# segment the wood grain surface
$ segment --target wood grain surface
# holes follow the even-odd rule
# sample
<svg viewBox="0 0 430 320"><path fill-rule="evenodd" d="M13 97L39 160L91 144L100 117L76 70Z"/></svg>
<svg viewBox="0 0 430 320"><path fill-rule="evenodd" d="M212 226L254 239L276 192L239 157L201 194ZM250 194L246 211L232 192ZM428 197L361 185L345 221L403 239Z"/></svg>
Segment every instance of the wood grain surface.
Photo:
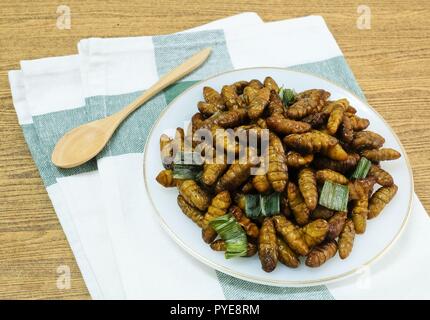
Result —
<svg viewBox="0 0 430 320"><path fill-rule="evenodd" d="M322 15L337 40L371 105L381 113L398 134L408 153L414 173L416 191L428 211L430 207L430 195L427 191L430 178L430 2L419 0L371 1L301 1L213 0L191 1L174 0L162 1L149 0L113 1L30 1L2 0L0 4L0 256L0 299L90 299L88 293L68 244L26 145L13 108L6 71L19 68L19 60L76 53L76 44L81 38L162 34L175 32L224 17L246 11L255 11L266 21L276 20L313 14ZM72 15L72 25L70 30L60 30L56 27L57 7L65 3L70 7ZM371 8L371 30L361 30L357 28L357 6L364 3ZM57 289L57 268L64 265L71 268L71 289Z"/></svg>

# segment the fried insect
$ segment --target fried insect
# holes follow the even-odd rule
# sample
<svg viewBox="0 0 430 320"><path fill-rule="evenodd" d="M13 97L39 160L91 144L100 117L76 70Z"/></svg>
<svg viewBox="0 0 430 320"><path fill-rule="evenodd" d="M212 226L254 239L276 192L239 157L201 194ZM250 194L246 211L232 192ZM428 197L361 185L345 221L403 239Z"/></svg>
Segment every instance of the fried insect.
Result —
<svg viewBox="0 0 430 320"><path fill-rule="evenodd" d="M347 159L343 161L338 161L334 160L324 157L315 157L314 161L312 162L314 166L318 169L329 169L345 174L354 169L356 165L360 158L359 154L353 153L349 153Z"/></svg>
<svg viewBox="0 0 430 320"><path fill-rule="evenodd" d="M335 146L338 142L336 138L316 130L312 130L312 131L300 134L293 134L286 136L283 140L286 145L300 152L305 154L314 153L322 151L326 151L330 148Z"/></svg>
<svg viewBox="0 0 430 320"><path fill-rule="evenodd" d="M268 108L269 114L273 116L273 115L278 114L283 115L285 108L277 92L271 91L270 95L269 104Z"/></svg>
<svg viewBox="0 0 430 320"><path fill-rule="evenodd" d="M309 168L304 168L299 172L298 177L298 182L299 188L307 207L312 211L316 208L318 200L318 194L316 178L315 172Z"/></svg>
<svg viewBox="0 0 430 320"><path fill-rule="evenodd" d="M202 223L202 236L203 240L207 243L211 243L215 239L217 235L215 231L209 224L212 220L225 214L230 206L231 204L231 197L229 191L224 191L217 194L211 201L211 203L207 210L207 211L204 215Z"/></svg>
<svg viewBox="0 0 430 320"><path fill-rule="evenodd" d="M300 153L293 151L289 151L286 156L286 162L288 167L298 168L301 167L305 166L312 162L314 158L314 154L301 155Z"/></svg>
<svg viewBox="0 0 430 320"><path fill-rule="evenodd" d="M394 183L392 186L384 187L379 188L372 196L370 199L369 204L369 210L368 219L371 219L377 217L381 212L386 205L390 202L397 192L398 188Z"/></svg>
<svg viewBox="0 0 430 320"><path fill-rule="evenodd" d="M300 261L297 256L294 252L287 244L285 241L278 237L277 236L278 254L278 258L281 263L291 268L296 268L300 265Z"/></svg>
<svg viewBox="0 0 430 320"><path fill-rule="evenodd" d="M309 248L304 239L302 230L296 226L284 216L278 215L273 217L273 222L274 220L276 230L283 238L287 243L292 250L298 254L304 256L308 254Z"/></svg>
<svg viewBox="0 0 430 320"><path fill-rule="evenodd" d="M164 169L157 175L156 180L158 183L165 187L175 187L177 182L173 177L173 171L169 169Z"/></svg>
<svg viewBox="0 0 430 320"><path fill-rule="evenodd" d="M268 128L274 131L279 134L283 135L287 135L293 133L303 133L311 130L311 126L307 123L299 121L289 119L285 118L282 114L277 113L266 119L266 121Z"/></svg>
<svg viewBox="0 0 430 320"><path fill-rule="evenodd" d="M211 186L215 184L220 176L225 172L228 166L226 163L205 163L203 167L203 171L201 179L204 184L208 186Z"/></svg>
<svg viewBox="0 0 430 320"><path fill-rule="evenodd" d="M320 266L335 255L337 251L337 245L336 241L332 240L330 241L322 244L313 248L309 253L305 261L305 264L310 267L318 267Z"/></svg>
<svg viewBox="0 0 430 320"><path fill-rule="evenodd" d="M348 183L349 193L349 200L358 200L367 195L373 190L373 185L374 187L375 180L373 177L369 176L364 179L359 179L351 181Z"/></svg>
<svg viewBox="0 0 430 320"><path fill-rule="evenodd" d="M370 131L362 131L354 133L354 138L351 144L356 150L371 149L377 149L381 147L385 143L385 139L380 135L374 132Z"/></svg>
<svg viewBox="0 0 430 320"><path fill-rule="evenodd" d="M323 112L318 112L309 115L302 119L301 120L301 121L309 124L312 128L317 129L322 127L326 122L329 116L330 115Z"/></svg>
<svg viewBox="0 0 430 320"><path fill-rule="evenodd" d="M252 167L257 164L254 164L252 159L250 159L249 162L244 163L240 163L237 159L233 164L231 164L227 171L223 174L216 184L215 191L218 192L225 190L230 190L230 191L234 190L247 180L250 175L250 171Z"/></svg>
<svg viewBox="0 0 430 320"><path fill-rule="evenodd" d="M179 195L178 194L177 201L177 202L183 213L195 223L200 227L204 226L203 225L203 212L200 211L188 203L183 196Z"/></svg>
<svg viewBox="0 0 430 320"><path fill-rule="evenodd" d="M254 188L252 180L248 179L242 186L241 188L241 192L246 194L247 193L251 193L256 188Z"/></svg>
<svg viewBox="0 0 430 320"><path fill-rule="evenodd" d="M215 251L226 251L227 247L227 246L224 240L220 239L213 241L210 245L211 249L212 249ZM247 252L245 256L246 257L250 257L256 254L257 252L257 246L254 244L250 242L248 242L247 247Z"/></svg>
<svg viewBox="0 0 430 320"><path fill-rule="evenodd" d="M210 202L210 198L208 194L193 180L186 180L178 182L179 186L178 185L179 192L188 203L200 210L204 211L208 209Z"/></svg>
<svg viewBox="0 0 430 320"><path fill-rule="evenodd" d="M278 85L272 77L269 76L264 79L264 86L268 88L271 91L278 93L279 89L279 87Z"/></svg>
<svg viewBox="0 0 430 320"><path fill-rule="evenodd" d="M230 212L235 218L238 222L243 228L248 236L252 238L257 238L259 235L259 229L256 224L251 221L243 212L238 206L233 206L230 208Z"/></svg>
<svg viewBox="0 0 430 320"><path fill-rule="evenodd" d="M339 237L338 243L339 255L341 259L346 259L350 254L352 250L355 236L355 231L354 224L352 220L348 219L345 224L344 228Z"/></svg>
<svg viewBox="0 0 430 320"><path fill-rule="evenodd" d="M329 230L329 223L325 220L321 219L317 219L317 220L311 222L307 224L302 228L305 242L310 247L312 247L321 243L325 238Z"/></svg>
<svg viewBox="0 0 430 320"><path fill-rule="evenodd" d="M160 142L159 140L160 148L160 153L162 162L164 167L167 169L171 168L173 152L173 144L172 139L170 139L167 135L163 134L160 137Z"/></svg>
<svg viewBox="0 0 430 320"><path fill-rule="evenodd" d="M257 96L259 89L257 89L251 86L246 86L244 90L242 96L246 105L249 105L252 100Z"/></svg>
<svg viewBox="0 0 430 320"><path fill-rule="evenodd" d="M352 124L350 117L349 117L345 115L342 118L342 123L340 124L339 133L338 133L340 140L346 142L346 143L350 143L353 140L354 136L354 132Z"/></svg>
<svg viewBox="0 0 430 320"><path fill-rule="evenodd" d="M309 90L300 94L296 96L297 101L292 105L288 108L286 112L287 116L293 119L300 119L312 113L321 111L322 108L326 102L330 94L323 90L314 89L316 90Z"/></svg>
<svg viewBox="0 0 430 320"><path fill-rule="evenodd" d="M256 79L252 79L249 83L248 86L252 87L256 89L260 89L263 88L263 83L260 83L262 82Z"/></svg>
<svg viewBox="0 0 430 320"><path fill-rule="evenodd" d="M288 180L288 171L285 159L284 151L281 140L274 134L271 133L269 137L269 146L268 150L269 156L269 162L268 167L267 178L271 185L273 189L277 192L283 192L287 184Z"/></svg>
<svg viewBox="0 0 430 320"><path fill-rule="evenodd" d="M328 220L334 215L334 211L331 210L325 207L318 205L315 210L311 212L310 217L312 220L321 219Z"/></svg>
<svg viewBox="0 0 430 320"><path fill-rule="evenodd" d="M368 212L369 214L368 205L368 196L366 195L359 199L353 201L354 206L353 206L351 215L355 230L357 234L362 234L365 232L367 224Z"/></svg>
<svg viewBox="0 0 430 320"><path fill-rule="evenodd" d="M191 119L192 130L193 134L205 124L205 120L203 116L199 111L198 113L194 114Z"/></svg>
<svg viewBox="0 0 430 320"><path fill-rule="evenodd" d="M334 109L339 107L343 109L343 110L345 113L349 105L349 103L347 99L340 99L331 102L325 105L322 111L323 112L329 115L333 112Z"/></svg>
<svg viewBox="0 0 430 320"><path fill-rule="evenodd" d="M344 112L344 107L337 105L332 110L328 119L327 126L327 130L330 135L334 135L338 130L339 127L343 120Z"/></svg>
<svg viewBox="0 0 430 320"><path fill-rule="evenodd" d="M299 225L305 225L309 220L310 211L305 202L299 190L294 183L290 182L288 184L288 201L296 221Z"/></svg>
<svg viewBox="0 0 430 320"><path fill-rule="evenodd" d="M327 239L329 240L333 240L337 238L343 229L347 218L347 213L345 212L336 212L328 221L328 228Z"/></svg>
<svg viewBox="0 0 430 320"><path fill-rule="evenodd" d="M262 174L264 175L255 175L252 180L252 184L255 189L260 193L265 193L269 191L271 187L268 179L266 174Z"/></svg>
<svg viewBox="0 0 430 320"><path fill-rule="evenodd" d="M203 95L206 102L212 104L219 106L223 105L224 103L224 101L221 95L214 89L210 87L206 86L203 89Z"/></svg>
<svg viewBox="0 0 430 320"><path fill-rule="evenodd" d="M362 156L366 157L367 159L375 162L380 161L393 160L397 159L401 157L401 154L397 151L393 149L389 148L380 148L382 149L374 150L365 150L362 152Z"/></svg>
<svg viewBox="0 0 430 320"><path fill-rule="evenodd" d="M242 94L245 87L246 87L250 84L248 83L250 82L246 81L241 80L243 81L238 81L232 84L232 85L235 89L237 94Z"/></svg>
<svg viewBox="0 0 430 320"><path fill-rule="evenodd" d="M368 119L358 117L354 114L350 113L347 115L351 122L352 129L355 131L360 131L364 130L369 126L370 122Z"/></svg>
<svg viewBox="0 0 430 320"><path fill-rule="evenodd" d="M268 105L270 96L270 89L266 88L261 88L258 92L256 96L252 99L248 107L248 115L250 119L255 119L259 118L262 114L267 105Z"/></svg>
<svg viewBox="0 0 430 320"><path fill-rule="evenodd" d="M337 144L332 147L328 148L327 150L323 150L323 152L322 153L329 158L333 160L340 161L344 161L348 159L348 155L346 151L344 150L340 144Z"/></svg>
<svg viewBox="0 0 430 320"><path fill-rule="evenodd" d="M220 111L224 110L223 105L218 105L206 102L200 101L197 105L199 112L206 116L211 116L216 113Z"/></svg>
<svg viewBox="0 0 430 320"><path fill-rule="evenodd" d="M342 174L338 172L328 169L324 169L322 170L318 170L316 173L316 178L319 183L323 183L328 180L336 183L345 185L348 184L349 180Z"/></svg>
<svg viewBox="0 0 430 320"><path fill-rule="evenodd" d="M236 92L236 88L234 86L230 85L225 85L224 87L223 85L221 92L221 96L226 106L229 110L233 109L237 106L239 106L239 97Z"/></svg>
<svg viewBox="0 0 430 320"><path fill-rule="evenodd" d="M239 109L234 109L226 111L219 112L215 114L209 118L205 120L204 126L210 129L215 125L225 128L232 128L238 126L243 122L246 117L247 113L244 108L237 108Z"/></svg>
<svg viewBox="0 0 430 320"><path fill-rule="evenodd" d="M263 271L269 272L273 271L276 267L278 259L278 253L277 240L275 228L273 222L270 218L266 218L261 226L258 244L258 251L259 257L262 267Z"/></svg>
<svg viewBox="0 0 430 320"><path fill-rule="evenodd" d="M281 195L281 215L282 213L285 217L290 218L292 214L291 210L289 206L287 192L283 192Z"/></svg>
<svg viewBox="0 0 430 320"><path fill-rule="evenodd" d="M376 183L386 187L391 186L395 183L392 177L389 173L378 166L374 164L372 164L367 176L371 176L375 178Z"/></svg>

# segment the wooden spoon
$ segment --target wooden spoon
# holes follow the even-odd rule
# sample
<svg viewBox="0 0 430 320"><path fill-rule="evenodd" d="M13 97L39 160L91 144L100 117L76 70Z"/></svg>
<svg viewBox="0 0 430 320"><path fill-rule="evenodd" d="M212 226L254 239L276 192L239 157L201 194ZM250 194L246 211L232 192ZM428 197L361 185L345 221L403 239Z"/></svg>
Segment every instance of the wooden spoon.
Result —
<svg viewBox="0 0 430 320"><path fill-rule="evenodd" d="M96 156L104 147L120 124L134 111L154 96L167 87L190 73L204 63L211 53L211 48L206 48L193 56L164 76L144 93L134 101L116 113L112 115L102 119L90 122L73 129L65 134L57 143L53 151L51 158L52 162L57 166L61 168L73 168L86 162Z"/></svg>

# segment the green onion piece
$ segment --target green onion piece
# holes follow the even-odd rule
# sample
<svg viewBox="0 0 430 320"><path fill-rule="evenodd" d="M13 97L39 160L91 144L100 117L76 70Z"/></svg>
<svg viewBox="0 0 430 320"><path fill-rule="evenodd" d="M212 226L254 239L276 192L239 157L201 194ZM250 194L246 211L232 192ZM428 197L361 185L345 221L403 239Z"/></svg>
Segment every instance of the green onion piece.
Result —
<svg viewBox="0 0 430 320"><path fill-rule="evenodd" d="M260 199L259 195L251 194L246 194L245 197L245 213L248 218L258 219L257 218L261 215Z"/></svg>
<svg viewBox="0 0 430 320"><path fill-rule="evenodd" d="M281 87L279 91L279 95L285 106L289 106L293 104L295 101L296 92L292 89L288 89Z"/></svg>
<svg viewBox="0 0 430 320"><path fill-rule="evenodd" d="M173 162L174 166L175 164L190 165L195 165L202 166L203 164L203 159L201 155L201 154L194 152L177 152L175 155Z"/></svg>
<svg viewBox="0 0 430 320"><path fill-rule="evenodd" d="M371 166L371 161L364 157L361 157L356 167L354 172L351 177L353 179L362 179L366 178Z"/></svg>
<svg viewBox="0 0 430 320"><path fill-rule="evenodd" d="M327 180L324 184L321 192L319 200L319 204L327 208L332 210L346 212L347 210L348 199L349 195L349 191L348 186L337 184Z"/></svg>
<svg viewBox="0 0 430 320"><path fill-rule="evenodd" d="M175 164L173 166L173 177L174 179L183 180L187 180L189 179L196 180L199 175L201 175L202 169L203 168L199 165Z"/></svg>
<svg viewBox="0 0 430 320"><path fill-rule="evenodd" d="M228 259L235 257L241 256L245 256L247 253L247 237L245 232L241 226L231 214L227 214L214 219L208 223L220 236L226 243L226 247L225 258Z"/></svg>
<svg viewBox="0 0 430 320"><path fill-rule="evenodd" d="M260 195L260 200L261 214L265 217L274 215L280 213L280 193L275 192L268 195Z"/></svg>

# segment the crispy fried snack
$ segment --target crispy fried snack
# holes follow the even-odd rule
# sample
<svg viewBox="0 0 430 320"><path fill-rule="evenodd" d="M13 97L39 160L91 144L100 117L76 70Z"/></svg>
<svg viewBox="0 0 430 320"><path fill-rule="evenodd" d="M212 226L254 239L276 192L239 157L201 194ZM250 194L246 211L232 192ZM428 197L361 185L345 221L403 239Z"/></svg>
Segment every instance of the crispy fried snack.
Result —
<svg viewBox="0 0 430 320"><path fill-rule="evenodd" d="M343 229L347 218L347 213L345 212L336 212L328 221L328 225L329 225L328 229L327 238L329 240L333 240L337 238Z"/></svg>
<svg viewBox="0 0 430 320"><path fill-rule="evenodd" d="M374 218L380 214L383 209L392 199L397 192L398 188L394 183L392 186L384 187L379 188L372 196L370 199L369 204L369 210L368 219L370 219Z"/></svg>
<svg viewBox="0 0 430 320"><path fill-rule="evenodd" d="M268 105L270 96L270 89L264 87L264 88L260 89L257 94L251 101L248 107L248 115L250 119L255 119L259 118L262 114L267 105Z"/></svg>
<svg viewBox="0 0 430 320"><path fill-rule="evenodd" d="M314 158L313 154L303 155L297 152L293 151L288 151L286 158L287 166L290 167L297 168L305 166L312 162Z"/></svg>
<svg viewBox="0 0 430 320"><path fill-rule="evenodd" d="M331 112L327 123L327 130L330 135L334 135L338 130L339 127L343 120L344 112L344 107L339 105L336 105Z"/></svg>
<svg viewBox="0 0 430 320"><path fill-rule="evenodd" d="M369 160L376 162L378 161L393 160L397 159L401 157L401 154L397 151L393 149L389 148L380 148L382 149L374 150L364 150L361 155L365 157Z"/></svg>
<svg viewBox="0 0 430 320"><path fill-rule="evenodd" d="M178 185L179 192L188 203L200 210L204 211L208 209L210 202L210 198L208 194L193 180L186 180L178 182L179 186Z"/></svg>
<svg viewBox="0 0 430 320"><path fill-rule="evenodd" d="M262 174L264 175L257 175L253 176L252 183L253 187L260 193L265 193L270 190L271 186L266 174Z"/></svg>
<svg viewBox="0 0 430 320"><path fill-rule="evenodd" d="M216 218L226 214L227 211L231 204L231 197L229 191L224 191L219 193L212 199L211 203L203 217L202 224L202 236L203 240L207 243L211 243L215 239L217 235L214 229L210 227L209 222Z"/></svg>
<svg viewBox="0 0 430 320"><path fill-rule="evenodd" d="M185 134L183 128L178 127L175 132L175 136L172 142L172 146L174 151L178 151L179 152L184 150L185 142Z"/></svg>
<svg viewBox="0 0 430 320"><path fill-rule="evenodd" d="M284 151L281 140L274 134L271 133L269 137L269 147L268 151L269 155L269 163L267 175L267 178L271 185L273 189L277 192L283 192L287 184L288 180L288 171L285 159Z"/></svg>
<svg viewBox="0 0 430 320"><path fill-rule="evenodd" d="M368 176L371 176L375 178L376 183L386 187L391 186L395 183L392 177L389 173L378 166L374 164L372 164L368 174Z"/></svg>
<svg viewBox="0 0 430 320"><path fill-rule="evenodd" d="M334 215L334 211L331 210L325 207L318 205L315 210L311 212L310 217L312 220L321 219L328 220Z"/></svg>
<svg viewBox="0 0 430 320"><path fill-rule="evenodd" d="M308 255L306 259L305 264L310 267L318 267L320 266L335 255L337 251L337 245L336 241L332 240L331 240L316 247L311 250Z"/></svg>
<svg viewBox="0 0 430 320"><path fill-rule="evenodd" d="M252 238L257 238L259 235L259 229L256 224L251 221L243 212L238 206L232 206L230 209L231 214L233 215L238 222L243 228L248 236Z"/></svg>
<svg viewBox="0 0 430 320"><path fill-rule="evenodd" d="M309 168L304 168L299 172L298 177L298 183L300 191L306 204L310 211L314 210L316 208L318 200L318 194L316 178L315 172Z"/></svg>
<svg viewBox="0 0 430 320"><path fill-rule="evenodd" d="M285 190L281 195L281 212L285 217L290 218L292 214L291 210L289 206L287 193Z"/></svg>
<svg viewBox="0 0 430 320"><path fill-rule="evenodd" d="M279 89L279 87L277 83L276 83L274 79L269 76L264 79L264 86L268 88L271 91L278 93Z"/></svg>
<svg viewBox="0 0 430 320"><path fill-rule="evenodd" d="M297 256L294 252L287 244L285 241L278 237L277 236L278 254L278 258L281 263L291 268L296 268L300 265L300 261Z"/></svg>
<svg viewBox="0 0 430 320"><path fill-rule="evenodd" d="M203 89L203 95L206 102L212 104L219 106L224 105L224 101L221 95L214 89L210 87L206 86Z"/></svg>
<svg viewBox="0 0 430 320"><path fill-rule="evenodd" d="M322 170L318 170L316 173L316 178L318 182L323 184L326 180L332 181L332 182L345 185L348 184L349 180L342 174L332 170L328 169L324 169Z"/></svg>
<svg viewBox="0 0 430 320"><path fill-rule="evenodd" d="M297 101L287 109L287 116L293 119L299 119L303 118L308 115L315 112L320 112L322 108L325 104L330 94L326 91L317 89L308 90L297 95L296 99Z"/></svg>
<svg viewBox="0 0 430 320"><path fill-rule="evenodd" d="M338 135L341 141L348 143L349 143L353 140L354 136L354 132L351 120L351 118L345 115L342 118L342 122L340 125L339 131Z"/></svg>
<svg viewBox="0 0 430 320"><path fill-rule="evenodd" d="M236 160L221 177L216 184L215 191L218 192L225 190L229 190L232 191L239 187L243 183L247 180L250 175L250 170L254 165L249 162L243 164Z"/></svg>
<svg viewBox="0 0 430 320"><path fill-rule="evenodd" d="M314 153L322 151L326 151L330 148L334 146L338 143L337 139L331 136L316 130L312 130L312 131L300 134L291 134L287 136L283 139L286 145L300 152L305 154Z"/></svg>
<svg viewBox="0 0 430 320"><path fill-rule="evenodd" d="M302 119L300 120L303 122L308 123L311 127L315 129L322 128L325 124L329 116L330 115L323 112L318 112L309 115Z"/></svg>
<svg viewBox="0 0 430 320"><path fill-rule="evenodd" d="M256 79L252 79L249 83L248 86L252 87L256 89L260 89L263 88L263 84L261 83L262 82Z"/></svg>
<svg viewBox="0 0 430 320"><path fill-rule="evenodd" d="M237 94L242 94L245 87L246 87L250 84L249 83L248 81L241 80L243 81L238 81L232 84L232 85L235 89Z"/></svg>
<svg viewBox="0 0 430 320"><path fill-rule="evenodd" d="M258 244L258 252L263 271L270 272L275 269L278 259L278 253L277 240L275 228L273 222L270 218L266 218L261 226Z"/></svg>
<svg viewBox="0 0 430 320"><path fill-rule="evenodd" d="M221 239L220 239L213 241L210 245L210 247L215 251L226 251L227 248L226 245L225 241ZM256 254L257 252L257 246L254 244L250 242L248 242L247 247L247 253L245 257L250 257Z"/></svg>
<svg viewBox="0 0 430 320"><path fill-rule="evenodd" d="M208 117L220 111L224 110L224 106L222 105L218 105L211 103L200 101L197 106L199 111L204 115Z"/></svg>
<svg viewBox="0 0 430 320"><path fill-rule="evenodd" d="M381 136L378 134L371 131L361 131L354 134L354 138L352 142L352 146L357 150L370 149L377 149L381 147L385 143L385 139Z"/></svg>
<svg viewBox="0 0 430 320"><path fill-rule="evenodd" d="M369 126L370 122L368 119L361 118L352 113L348 113L347 115L349 119L350 117L352 127L354 131L360 131L364 130Z"/></svg>
<svg viewBox="0 0 430 320"><path fill-rule="evenodd" d="M160 153L162 162L164 167L167 169L171 168L173 152L173 144L172 139L170 139L167 135L163 134L160 137Z"/></svg>
<svg viewBox="0 0 430 320"><path fill-rule="evenodd" d="M221 92L221 96L226 106L229 110L233 109L237 106L239 106L239 97L236 92L236 88L234 86L230 85L225 85L224 87L223 85Z"/></svg>
<svg viewBox="0 0 430 320"><path fill-rule="evenodd" d="M268 110L270 115L280 114L283 115L285 108L277 92L271 90L269 103Z"/></svg>
<svg viewBox="0 0 430 320"><path fill-rule="evenodd" d="M247 116L247 111L243 108L237 108L239 109L234 109L227 111L219 112L215 114L209 118L205 120L205 124L204 124L207 128L211 128L215 125L225 128L232 128L237 126L241 124Z"/></svg>
<svg viewBox="0 0 430 320"><path fill-rule="evenodd" d="M243 98L246 105L249 105L252 100L257 96L259 89L256 88L248 85L244 90L243 93Z"/></svg>
<svg viewBox="0 0 430 320"><path fill-rule="evenodd" d="M192 131L193 134L205 124L205 120L203 116L199 111L198 113L194 114L191 119Z"/></svg>
<svg viewBox="0 0 430 320"><path fill-rule="evenodd" d="M268 128L267 125L266 120L262 118L258 118L256 122L259 127L263 129L267 129Z"/></svg>
<svg viewBox="0 0 430 320"><path fill-rule="evenodd" d="M281 113L276 113L270 117L266 119L266 121L268 128L274 131L279 134L283 135L287 135L293 133L303 133L311 130L311 126L307 123L293 120L285 118Z"/></svg>
<svg viewBox="0 0 430 320"><path fill-rule="evenodd" d="M368 212L369 214L368 205L368 196L366 195L359 199L353 201L354 206L353 206L351 215L355 230L357 234L362 234L365 232L367 224Z"/></svg>
<svg viewBox="0 0 430 320"><path fill-rule="evenodd" d="M310 212L299 190L294 183L290 182L288 184L288 199L289 205L292 211L297 223L300 225L304 225L309 222L309 218Z"/></svg>
<svg viewBox="0 0 430 320"><path fill-rule="evenodd" d="M338 244L339 250L339 254L341 259L345 259L348 257L352 250L355 236L355 231L354 224L352 220L348 219L345 224L344 228L339 237Z"/></svg>
<svg viewBox="0 0 430 320"><path fill-rule="evenodd" d="M201 179L204 184L208 186L211 186L215 184L220 176L224 173L228 166L227 164L223 163L205 163L203 167L203 171Z"/></svg>
<svg viewBox="0 0 430 320"><path fill-rule="evenodd" d="M283 215L279 215L272 217L275 224L276 230L283 238L287 243L292 250L294 250L297 254L305 256L309 253L309 248L304 239L302 230L296 226Z"/></svg>
<svg viewBox="0 0 430 320"><path fill-rule="evenodd" d="M250 192L254 191L254 186L252 180L253 179L248 178L248 180L243 184L241 188L241 192L246 194L247 193L252 193Z"/></svg>
<svg viewBox="0 0 430 320"><path fill-rule="evenodd" d="M316 157L314 161L313 160L313 165L318 169L329 169L345 174L354 169L356 165L360 158L359 154L353 153L349 153L347 159L343 161L337 161L324 157Z"/></svg>
<svg viewBox="0 0 430 320"><path fill-rule="evenodd" d="M200 227L202 227L203 217L203 212L200 211L188 203L183 196L179 195L178 194L177 201L177 202L183 213L195 223Z"/></svg>
<svg viewBox="0 0 430 320"><path fill-rule="evenodd" d="M165 187L175 187L176 185L176 181L173 177L173 171L169 169L164 169L157 175L156 180L158 183Z"/></svg>
<svg viewBox="0 0 430 320"><path fill-rule="evenodd" d="M323 150L322 153L329 158L333 160L340 161L344 161L348 159L348 155L346 152L339 143L331 147L326 150Z"/></svg>
<svg viewBox="0 0 430 320"><path fill-rule="evenodd" d="M329 230L329 223L325 220L321 219L317 219L317 220L311 222L307 224L302 228L305 242L310 247L312 247L321 243L325 238Z"/></svg>
<svg viewBox="0 0 430 320"><path fill-rule="evenodd" d="M365 196L366 194L367 196L372 189L373 191L374 182L375 184L375 180L374 178L369 176L368 178L350 181L348 184L349 192L349 200L358 200Z"/></svg>

